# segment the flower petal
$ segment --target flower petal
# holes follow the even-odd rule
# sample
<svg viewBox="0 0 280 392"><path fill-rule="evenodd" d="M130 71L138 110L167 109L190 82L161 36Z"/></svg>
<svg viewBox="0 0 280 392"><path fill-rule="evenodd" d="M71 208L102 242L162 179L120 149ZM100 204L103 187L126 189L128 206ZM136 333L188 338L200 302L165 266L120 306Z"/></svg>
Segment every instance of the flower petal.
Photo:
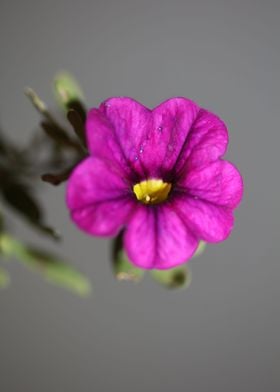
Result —
<svg viewBox="0 0 280 392"><path fill-rule="evenodd" d="M227 161L219 160L200 170L197 169L187 172L185 178L181 178L177 185L186 189L186 192L195 197L205 200L214 204L231 208L236 208L241 200L243 192L243 183L241 175L234 165Z"/></svg>
<svg viewBox="0 0 280 392"><path fill-rule="evenodd" d="M96 156L111 161L129 176L136 172L140 172L143 176L143 170L139 164L138 155L142 140L151 119L151 114L150 110L131 98L120 97L118 98L111 98L101 104L99 109L92 109L88 114L86 126L87 130L87 134L88 146L91 153Z"/></svg>
<svg viewBox="0 0 280 392"><path fill-rule="evenodd" d="M200 108L192 101L186 98L178 98L169 99L158 106L152 112L152 123L147 133L141 143L140 156L140 160L148 173L150 177L169 179L172 170L180 155L186 141L187 136L196 118Z"/></svg>
<svg viewBox="0 0 280 392"><path fill-rule="evenodd" d="M71 216L74 222L83 230L93 235L115 235L125 223L134 206L130 188L121 175L108 163L106 163L97 158L90 157L86 159L75 168L68 182L66 199L68 207L71 212Z"/></svg>
<svg viewBox="0 0 280 392"><path fill-rule="evenodd" d="M177 162L176 167L176 173L178 173L182 170L188 170L195 168L200 167L215 161L224 155L226 151L228 143L228 132L225 123L216 115L204 109L200 109L199 113L188 135L183 149L182 149L180 157Z"/></svg>
<svg viewBox="0 0 280 392"><path fill-rule="evenodd" d="M139 204L125 232L124 241L125 248L130 259L136 266L146 269L166 269L174 267L187 261L194 253L198 245L198 241L181 219L167 203L162 205L149 207L140 205Z"/></svg>
<svg viewBox="0 0 280 392"><path fill-rule="evenodd" d="M136 101L130 98L121 97L109 99L102 104L99 109L93 109L89 112L87 120L87 134L89 150L93 155L113 161L131 178L132 172L137 176L131 179L136 182L141 178L161 178L172 169L185 142L188 133L199 111L199 107L189 99L183 98L173 98L166 101L151 111Z"/></svg>
<svg viewBox="0 0 280 392"><path fill-rule="evenodd" d="M182 195L178 195L173 201L175 210L178 210L190 229L196 234L198 238L207 242L217 242L225 240L229 235L233 229L234 221L233 213L232 209L212 204L205 201Z"/></svg>

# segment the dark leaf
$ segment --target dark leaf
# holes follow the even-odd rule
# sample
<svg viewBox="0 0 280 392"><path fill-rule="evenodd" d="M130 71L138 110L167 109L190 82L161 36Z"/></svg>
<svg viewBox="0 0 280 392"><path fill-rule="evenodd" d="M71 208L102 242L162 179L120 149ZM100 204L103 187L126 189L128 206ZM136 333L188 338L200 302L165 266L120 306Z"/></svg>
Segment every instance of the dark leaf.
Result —
<svg viewBox="0 0 280 392"><path fill-rule="evenodd" d="M1 189L4 200L14 209L27 219L32 222L40 221L42 217L42 212L40 207L37 201L31 193L29 188L25 185L17 183L10 181L12 182L7 182L3 188Z"/></svg>
<svg viewBox="0 0 280 392"><path fill-rule="evenodd" d="M77 147L77 143L71 139L71 138L64 129L61 128L55 124L54 124L50 122L44 121L40 123L42 124L41 125L46 134L57 143L63 145L70 147L75 148Z"/></svg>
<svg viewBox="0 0 280 392"><path fill-rule="evenodd" d="M43 212L38 202L31 192L28 186L24 185L20 183L16 183L11 178L10 181L6 181L5 186L1 190L4 201L24 218L38 230L42 233L52 237L54 239L59 239L59 234L52 228L46 225L43 221Z"/></svg>
<svg viewBox="0 0 280 392"><path fill-rule="evenodd" d="M77 100L70 100L67 106L68 111L73 110L78 114L83 124L84 125L86 121L86 116L87 112L85 107L83 103L81 101Z"/></svg>
<svg viewBox="0 0 280 392"><path fill-rule="evenodd" d="M68 171L58 174L55 174L47 173L41 176L41 179L45 182L47 182L55 186L60 185L60 184L68 179L70 172Z"/></svg>
<svg viewBox="0 0 280 392"><path fill-rule="evenodd" d="M85 131L84 120L83 120L78 112L79 111L73 110L75 109L70 109L67 113L67 117L73 128L76 134L84 147L86 147L86 140Z"/></svg>

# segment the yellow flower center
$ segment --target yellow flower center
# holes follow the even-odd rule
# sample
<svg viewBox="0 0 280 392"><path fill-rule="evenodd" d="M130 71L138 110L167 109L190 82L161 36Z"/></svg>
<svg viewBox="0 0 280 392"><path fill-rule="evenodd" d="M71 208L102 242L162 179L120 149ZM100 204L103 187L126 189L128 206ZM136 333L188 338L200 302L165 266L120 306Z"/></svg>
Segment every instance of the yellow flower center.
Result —
<svg viewBox="0 0 280 392"><path fill-rule="evenodd" d="M136 184L133 187L134 194L136 195L137 200L138 200L145 204L157 204L162 202L166 200L168 196L171 189L171 183L164 182L160 179L149 179Z"/></svg>

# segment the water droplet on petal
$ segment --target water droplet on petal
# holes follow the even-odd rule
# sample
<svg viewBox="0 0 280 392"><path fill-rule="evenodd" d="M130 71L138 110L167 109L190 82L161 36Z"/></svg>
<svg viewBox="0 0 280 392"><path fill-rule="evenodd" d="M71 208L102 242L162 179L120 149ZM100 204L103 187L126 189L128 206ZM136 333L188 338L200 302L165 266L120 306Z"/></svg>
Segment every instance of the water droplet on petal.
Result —
<svg viewBox="0 0 280 392"><path fill-rule="evenodd" d="M141 144L139 152L141 155L144 151L144 144Z"/></svg>
<svg viewBox="0 0 280 392"><path fill-rule="evenodd" d="M168 150L171 151L173 151L174 147L170 144L168 146Z"/></svg>
<svg viewBox="0 0 280 392"><path fill-rule="evenodd" d="M157 128L159 132L162 132L163 128L164 127L160 126Z"/></svg>
<svg viewBox="0 0 280 392"><path fill-rule="evenodd" d="M134 158L135 162L136 161L138 160L138 156L136 155Z"/></svg>

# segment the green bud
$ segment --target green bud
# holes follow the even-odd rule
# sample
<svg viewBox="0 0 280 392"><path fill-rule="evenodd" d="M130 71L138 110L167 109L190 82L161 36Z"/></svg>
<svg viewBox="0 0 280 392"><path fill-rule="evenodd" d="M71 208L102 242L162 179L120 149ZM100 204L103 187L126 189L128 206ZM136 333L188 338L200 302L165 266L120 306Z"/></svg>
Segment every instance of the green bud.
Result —
<svg viewBox="0 0 280 392"><path fill-rule="evenodd" d="M57 74L54 79L54 93L57 101L60 106L67 110L68 110L72 102L80 102L84 101L84 96L82 91L79 85L75 79L70 73L64 71Z"/></svg>
<svg viewBox="0 0 280 392"><path fill-rule="evenodd" d="M202 241L201 240L196 251L193 257L197 257L203 254L206 248L206 242Z"/></svg>
<svg viewBox="0 0 280 392"><path fill-rule="evenodd" d="M115 275L118 280L123 281L121 280L128 281L139 282L143 277L145 273L145 271L134 266L133 265L129 260L124 250L122 249L120 250L119 250L114 261L114 271Z"/></svg>
<svg viewBox="0 0 280 392"><path fill-rule="evenodd" d="M154 280L163 286L170 289L179 288L186 288L190 285L191 281L191 272L189 267L185 265L171 269L165 270L156 270L156 269L151 271L151 275Z"/></svg>

